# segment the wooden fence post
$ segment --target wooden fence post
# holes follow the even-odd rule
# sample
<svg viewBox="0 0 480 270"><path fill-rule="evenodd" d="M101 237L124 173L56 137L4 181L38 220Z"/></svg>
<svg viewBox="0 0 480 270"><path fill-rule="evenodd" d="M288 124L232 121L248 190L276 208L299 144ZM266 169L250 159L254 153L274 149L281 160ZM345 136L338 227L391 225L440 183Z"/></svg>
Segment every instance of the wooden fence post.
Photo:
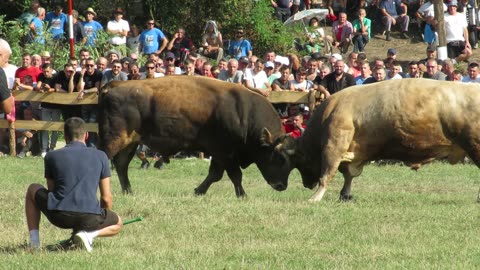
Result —
<svg viewBox="0 0 480 270"><path fill-rule="evenodd" d="M16 155L16 144L15 127L15 122L9 122L9 129L8 127L9 133L10 153L10 157L11 156L15 157Z"/></svg>

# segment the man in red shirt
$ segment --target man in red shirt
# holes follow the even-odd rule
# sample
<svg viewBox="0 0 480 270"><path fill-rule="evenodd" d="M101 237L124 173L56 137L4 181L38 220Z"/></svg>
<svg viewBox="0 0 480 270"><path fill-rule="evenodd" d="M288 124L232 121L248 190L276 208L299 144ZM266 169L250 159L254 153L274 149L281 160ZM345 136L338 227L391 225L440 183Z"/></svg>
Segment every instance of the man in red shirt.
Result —
<svg viewBox="0 0 480 270"><path fill-rule="evenodd" d="M295 138L300 137L303 133L306 127L306 126L303 122L303 116L301 113L297 113L289 118L284 124L284 128L286 133Z"/></svg>
<svg viewBox="0 0 480 270"><path fill-rule="evenodd" d="M20 83L24 83L23 79L26 75L30 75L32 78L34 83L38 82L37 81L38 76L43 72L40 68L31 65L31 55L27 53L26 53L22 55L22 66L16 70L15 75L15 81L17 84Z"/></svg>

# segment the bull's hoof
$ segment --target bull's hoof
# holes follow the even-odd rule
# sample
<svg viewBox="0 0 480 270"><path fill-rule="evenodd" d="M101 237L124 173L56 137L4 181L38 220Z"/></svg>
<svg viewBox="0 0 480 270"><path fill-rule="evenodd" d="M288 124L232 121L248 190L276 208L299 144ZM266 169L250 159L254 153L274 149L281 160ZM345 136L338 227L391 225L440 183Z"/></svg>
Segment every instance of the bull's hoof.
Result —
<svg viewBox="0 0 480 270"><path fill-rule="evenodd" d="M195 188L194 190L194 194L198 196L201 196L206 194L206 191L204 191L198 188Z"/></svg>
<svg viewBox="0 0 480 270"><path fill-rule="evenodd" d="M340 195L340 196L339 200L343 202L351 202L355 200L353 196L354 195Z"/></svg>
<svg viewBox="0 0 480 270"><path fill-rule="evenodd" d="M247 195L244 193L239 195L238 193L236 196L238 199L247 199Z"/></svg>

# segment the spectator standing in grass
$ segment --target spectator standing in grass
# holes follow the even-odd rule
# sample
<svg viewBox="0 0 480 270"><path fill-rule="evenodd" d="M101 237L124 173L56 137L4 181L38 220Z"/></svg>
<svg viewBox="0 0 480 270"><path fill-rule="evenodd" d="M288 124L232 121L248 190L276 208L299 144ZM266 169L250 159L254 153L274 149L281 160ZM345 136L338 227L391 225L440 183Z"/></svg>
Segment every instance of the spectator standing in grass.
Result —
<svg viewBox="0 0 480 270"><path fill-rule="evenodd" d="M95 46L97 38L97 34L99 31L103 31L103 26L98 22L93 19L97 16L97 15L93 8L89 7L86 11L86 19L87 20L82 23L83 25L84 31L87 37L86 45L89 46Z"/></svg>
<svg viewBox="0 0 480 270"><path fill-rule="evenodd" d="M278 19L280 21L283 23L291 16L291 8L293 4L293 0L270 0L272 6L275 10L275 15Z"/></svg>
<svg viewBox="0 0 480 270"><path fill-rule="evenodd" d="M244 37L244 28L240 28L236 30L235 39L230 42L229 50L229 54L234 58L238 60L242 57L246 57L249 58L252 54L252 46L250 42L246 39Z"/></svg>
<svg viewBox="0 0 480 270"><path fill-rule="evenodd" d="M131 30L127 38L127 46L132 54L138 54L141 52L140 47L140 34L141 34L137 25L133 24L130 29Z"/></svg>
<svg viewBox="0 0 480 270"><path fill-rule="evenodd" d="M74 42L83 46L85 44L87 40L87 36L84 30L84 28L82 24L78 19L79 14L77 10L72 10L73 33L74 41ZM68 35L68 30L65 34L66 39L68 39L69 33Z"/></svg>
<svg viewBox="0 0 480 270"><path fill-rule="evenodd" d="M45 21L47 22L47 28L51 33L52 35L52 39L57 41L62 39L65 35L65 25L67 24L68 20L67 15L63 12L63 8L60 6L56 6L54 11L51 11L47 13L45 17ZM78 17L78 12L77 15Z"/></svg>
<svg viewBox="0 0 480 270"><path fill-rule="evenodd" d="M36 42L34 43L45 44L44 28L43 23L43 22L45 18L45 14L46 12L44 8L40 7L37 9L37 13L35 18L33 18L29 25L29 37L27 38L27 42L31 43Z"/></svg>
<svg viewBox="0 0 480 270"><path fill-rule="evenodd" d="M472 49L470 43L469 44L468 27L465 15L457 12L458 5L457 0L453 0L448 3L448 11L444 17L444 24L446 36L448 58L453 59L458 63L462 61L467 60L471 57L472 53Z"/></svg>
<svg viewBox="0 0 480 270"><path fill-rule="evenodd" d="M114 19L108 22L107 26L107 30L110 34L114 34L112 38L110 38L109 43L113 45L125 45L126 43L126 38L130 29L130 27L128 21L124 20L123 19L124 12L122 8L117 8L114 12Z"/></svg>
<svg viewBox="0 0 480 270"><path fill-rule="evenodd" d="M42 212L52 224L62 229L73 229L72 240L74 244L85 248L88 252L92 252L92 244L95 237L106 237L118 234L122 227L122 220L116 213L111 211L112 207L112 195L110 189L110 171L108 158L104 152L86 147L85 142L87 135L84 120L75 117L66 120L64 126L64 134L67 147L48 153L44 160L45 166L45 176L47 183L47 187L37 184L32 184L28 187L25 200L25 210L29 235L29 247L33 249L40 248L39 226ZM100 193L100 200L96 197L99 189Z"/></svg>
<svg viewBox="0 0 480 270"><path fill-rule="evenodd" d="M154 54L160 55L164 51L168 44L168 40L164 34L161 30L155 27L155 22L152 18L146 21L146 29L140 34L139 41L139 51L146 55Z"/></svg>

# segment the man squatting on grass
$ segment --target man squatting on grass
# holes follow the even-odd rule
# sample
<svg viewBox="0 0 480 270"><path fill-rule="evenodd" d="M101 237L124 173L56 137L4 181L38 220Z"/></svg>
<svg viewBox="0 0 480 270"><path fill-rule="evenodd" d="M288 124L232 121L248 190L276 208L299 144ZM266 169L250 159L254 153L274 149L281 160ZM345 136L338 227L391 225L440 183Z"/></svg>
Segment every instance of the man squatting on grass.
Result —
<svg viewBox="0 0 480 270"><path fill-rule="evenodd" d="M111 174L108 160L104 152L91 148L86 147L85 141L88 137L85 127L85 123L81 118L73 117L66 120L64 126L64 136L67 144L64 148L47 153L44 160L45 176L47 183L47 189L39 184L31 184L27 190L25 208L31 248L40 248L39 232L40 210L53 225L65 229L73 229L73 235L72 240L75 245L85 247L89 253L92 249L93 238L98 236L103 237L112 236L118 234L122 227L121 218L115 213L111 211L112 205L112 196L110 188L110 178ZM97 197L97 188L100 188L100 203Z"/></svg>

